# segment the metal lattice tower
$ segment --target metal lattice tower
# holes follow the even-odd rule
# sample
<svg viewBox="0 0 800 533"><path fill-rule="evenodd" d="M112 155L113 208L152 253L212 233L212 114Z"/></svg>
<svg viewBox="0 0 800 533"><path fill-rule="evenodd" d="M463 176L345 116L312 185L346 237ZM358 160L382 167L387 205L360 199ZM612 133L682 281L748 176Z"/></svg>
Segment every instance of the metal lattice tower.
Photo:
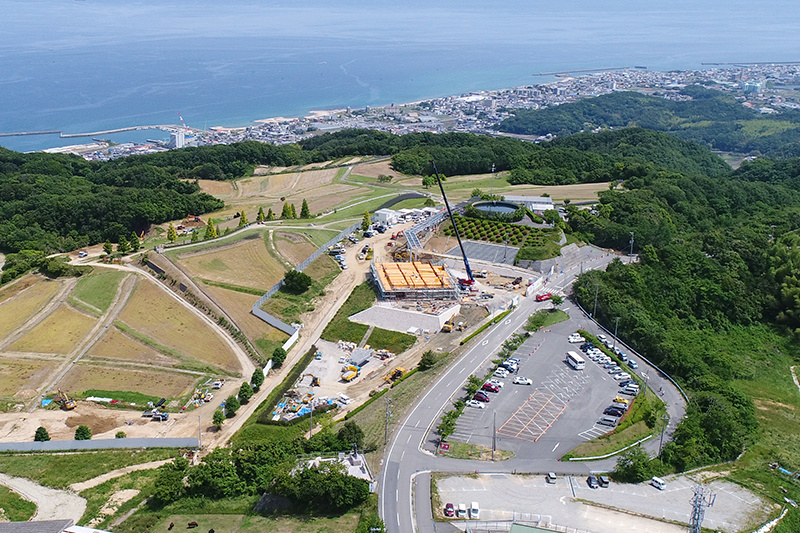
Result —
<svg viewBox="0 0 800 533"><path fill-rule="evenodd" d="M715 501L716 495L702 485L698 485L694 490L694 494L692 498L692 511L689 528L688 529L689 533L701 533L703 518L704 520L705 509L713 506Z"/></svg>

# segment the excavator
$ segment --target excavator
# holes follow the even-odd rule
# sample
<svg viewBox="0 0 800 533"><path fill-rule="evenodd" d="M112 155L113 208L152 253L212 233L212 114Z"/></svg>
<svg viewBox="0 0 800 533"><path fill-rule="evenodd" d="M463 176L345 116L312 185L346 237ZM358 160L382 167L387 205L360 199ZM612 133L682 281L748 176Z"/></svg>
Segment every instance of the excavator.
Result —
<svg viewBox="0 0 800 533"><path fill-rule="evenodd" d="M66 410L73 410L76 406L76 402L72 399L68 397L66 393L65 393L60 389L58 389L59 397L59 402L61 403L61 407Z"/></svg>
<svg viewBox="0 0 800 533"><path fill-rule="evenodd" d="M305 377L309 376L312 378L311 381L311 385L312 387L316 387L320 386L320 379L312 374L308 373L301 375L301 382Z"/></svg>

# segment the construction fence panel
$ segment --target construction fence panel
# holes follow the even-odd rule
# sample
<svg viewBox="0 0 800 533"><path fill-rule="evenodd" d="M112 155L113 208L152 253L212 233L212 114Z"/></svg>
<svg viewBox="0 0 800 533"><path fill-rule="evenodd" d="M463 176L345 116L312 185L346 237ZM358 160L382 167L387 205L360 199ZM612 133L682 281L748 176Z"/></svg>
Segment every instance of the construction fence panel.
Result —
<svg viewBox="0 0 800 533"><path fill-rule="evenodd" d="M355 231L360 228L361 224L360 222L352 225L341 232L336 236L323 245L313 253L304 261L295 267L295 270L302 272L307 266L321 255L327 251L329 247L342 240Z"/></svg>
<svg viewBox="0 0 800 533"><path fill-rule="evenodd" d="M163 448L199 448L199 438L131 438L109 439L80 440L0 443L0 451L27 452L45 452L79 450L122 449Z"/></svg>

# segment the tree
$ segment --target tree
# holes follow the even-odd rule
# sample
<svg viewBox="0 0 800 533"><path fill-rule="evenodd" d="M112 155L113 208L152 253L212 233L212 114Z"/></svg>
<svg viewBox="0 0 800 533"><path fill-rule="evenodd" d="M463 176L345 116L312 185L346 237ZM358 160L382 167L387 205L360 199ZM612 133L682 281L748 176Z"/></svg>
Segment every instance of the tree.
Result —
<svg viewBox="0 0 800 533"><path fill-rule="evenodd" d="M291 210L288 203L284 201L283 207L281 213L281 219L290 219L291 217Z"/></svg>
<svg viewBox="0 0 800 533"><path fill-rule="evenodd" d="M564 303L564 299L561 295L553 294L550 299L551 302L553 306L552 309L556 309L556 308Z"/></svg>
<svg viewBox="0 0 800 533"><path fill-rule="evenodd" d="M264 212L263 207L259 207L259 209L257 215L256 221L260 223L264 222L266 217L265 216Z"/></svg>
<svg viewBox="0 0 800 533"><path fill-rule="evenodd" d="M427 198L424 203L423 206L426 207L433 207L435 206L435 202L430 198Z"/></svg>
<svg viewBox="0 0 800 533"><path fill-rule="evenodd" d="M172 243L174 243L177 239L177 233L174 226L172 222L170 222L167 233L167 239Z"/></svg>
<svg viewBox="0 0 800 533"><path fill-rule="evenodd" d="M285 360L287 354L285 350L281 347L277 347L273 352L272 357L273 365L277 368L281 366Z"/></svg>
<svg viewBox="0 0 800 533"><path fill-rule="evenodd" d="M119 431L115 433L115 438L118 439L122 439L127 437L126 432L122 431Z"/></svg>
<svg viewBox="0 0 800 533"><path fill-rule="evenodd" d="M371 218L369 212L370 211L365 211L362 221L361 226L362 231L366 231L369 227L371 224Z"/></svg>
<svg viewBox="0 0 800 533"><path fill-rule="evenodd" d="M267 215L267 219L268 221L272 221L276 218L272 208L269 208L268 211Z"/></svg>
<svg viewBox="0 0 800 533"><path fill-rule="evenodd" d="M113 247L112 243L108 240L106 240L106 241L103 245L103 250L106 255L111 255L112 251L113 251Z"/></svg>
<svg viewBox="0 0 800 533"><path fill-rule="evenodd" d="M557 222L561 220L558 211L554 209L549 209L544 211L542 216L546 223L553 225L557 223Z"/></svg>
<svg viewBox="0 0 800 533"><path fill-rule="evenodd" d="M264 382L265 377L264 376L264 372L261 368L257 367L254 371L250 382L254 391L259 391L260 387Z"/></svg>
<svg viewBox="0 0 800 533"><path fill-rule="evenodd" d="M241 406L240 401L234 395L230 395L225 401L225 409L229 418L235 416L236 412Z"/></svg>
<svg viewBox="0 0 800 533"><path fill-rule="evenodd" d="M310 276L300 271L292 270L287 272L284 279L284 287L290 292L297 294L303 293L311 287L313 280Z"/></svg>
<svg viewBox="0 0 800 533"><path fill-rule="evenodd" d="M339 431L338 430L337 436L343 446L348 448L355 444L360 450L363 446L364 440L364 433L358 424L352 421L347 421Z"/></svg>
<svg viewBox="0 0 800 533"><path fill-rule="evenodd" d="M154 483L153 497L161 504L165 504L173 502L183 498L187 490L184 482L189 466L188 460L184 458L176 458L172 462L164 464L158 468L158 475Z"/></svg>
<svg viewBox="0 0 800 533"><path fill-rule="evenodd" d="M433 367L436 362L436 354L431 350L427 350L422 356L419 362L418 366L420 371L424 371L429 369Z"/></svg>
<svg viewBox="0 0 800 533"><path fill-rule="evenodd" d="M47 429L41 426L36 429L34 439L35 442L43 442L50 441L50 437Z"/></svg>
<svg viewBox="0 0 800 533"><path fill-rule="evenodd" d="M422 186L426 189L430 188L431 187L436 184L436 178L433 176L424 176L422 179Z"/></svg>
<svg viewBox="0 0 800 533"><path fill-rule="evenodd" d="M216 409L213 415L212 421L215 426L219 429L221 429L222 423L223 425L225 419L225 415L221 409Z"/></svg>
<svg viewBox="0 0 800 533"><path fill-rule="evenodd" d="M209 222L206 227L205 233L204 236L204 240L207 240L212 239L217 237L217 231L213 223Z"/></svg>
<svg viewBox="0 0 800 533"><path fill-rule="evenodd" d="M242 404L247 404L252 397L254 392L252 388L248 382L243 382L239 390L238 396Z"/></svg>
<svg viewBox="0 0 800 533"><path fill-rule="evenodd" d="M378 175L378 182L383 183L391 182L393 178L392 176L383 174Z"/></svg>
<svg viewBox="0 0 800 533"><path fill-rule="evenodd" d="M88 426L84 425L79 425L75 431L74 440L90 440L92 435L90 430Z"/></svg>
<svg viewBox="0 0 800 533"><path fill-rule="evenodd" d="M131 251L135 253L139 251L141 247L141 243L139 238L134 231L133 233L132 231L129 241L131 249Z"/></svg>
<svg viewBox="0 0 800 533"><path fill-rule="evenodd" d="M241 215L239 218L238 227L243 227L247 225L248 224L248 220L246 214L244 210L242 210Z"/></svg>
<svg viewBox="0 0 800 533"><path fill-rule="evenodd" d="M193 243L198 242L199 240L199 232L195 230L195 231L192 232L191 241Z"/></svg>
<svg viewBox="0 0 800 533"><path fill-rule="evenodd" d="M295 211L295 206L292 202L292 204L290 204L290 215L292 219L296 219L297 218L296 209Z"/></svg>
<svg viewBox="0 0 800 533"><path fill-rule="evenodd" d="M130 250L130 246L127 240L124 236L120 236L118 239L117 250L119 253L124 254L128 253Z"/></svg>
<svg viewBox="0 0 800 533"><path fill-rule="evenodd" d="M477 376L473 374L468 377L467 383L465 388L468 396L472 396L479 390L484 381Z"/></svg>
<svg viewBox="0 0 800 533"><path fill-rule="evenodd" d="M311 218L311 216L309 206L306 199L303 199L301 208L300 217L300 218L304 219Z"/></svg>
<svg viewBox="0 0 800 533"><path fill-rule="evenodd" d="M649 456L645 450L639 445L622 453L618 459L614 472L614 476L617 480L630 483L636 483L644 481L652 477L653 473L653 467Z"/></svg>

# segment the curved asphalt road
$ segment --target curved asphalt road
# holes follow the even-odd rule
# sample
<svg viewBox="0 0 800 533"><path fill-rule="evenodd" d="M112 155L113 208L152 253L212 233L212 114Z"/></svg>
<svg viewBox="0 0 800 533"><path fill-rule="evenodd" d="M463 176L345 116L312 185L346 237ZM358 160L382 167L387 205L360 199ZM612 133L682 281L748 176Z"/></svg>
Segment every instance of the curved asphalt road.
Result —
<svg viewBox="0 0 800 533"><path fill-rule="evenodd" d="M426 440L433 438L428 434L443 408L447 406L454 395L460 393L462 385L468 376L476 372L486 359L495 354L505 340L523 326L529 315L539 309L549 307L549 302L538 303L532 298L522 298L519 307L488 332L437 380L420 399L396 432L384 460L379 492L379 511L389 533L403 533L415 531L434 532L435 526L431 519L429 500L419 493L420 502L415 511L412 505L414 478L419 474L434 471L443 471L456 473L487 472L544 472L554 470L563 474L584 474L592 470L610 470L616 462L615 458L591 462L557 462L561 454L544 450L540 458L523 460L518 458L496 463L482 461L460 460L434 456L431 452L425 450ZM683 403L677 390L650 370L650 385L657 390L663 384L668 404L676 408L672 418L676 422L683 414ZM553 275L546 289L552 291L567 287L579 273L577 264L562 272ZM591 269L603 268L617 256L607 255L592 262Z"/></svg>

